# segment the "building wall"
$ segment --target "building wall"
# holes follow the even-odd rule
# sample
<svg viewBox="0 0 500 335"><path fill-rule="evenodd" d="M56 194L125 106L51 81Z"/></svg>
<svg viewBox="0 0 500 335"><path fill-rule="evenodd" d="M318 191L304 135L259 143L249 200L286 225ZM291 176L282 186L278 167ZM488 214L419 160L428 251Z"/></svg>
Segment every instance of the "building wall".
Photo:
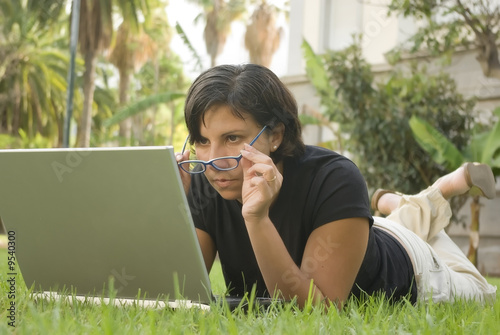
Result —
<svg viewBox="0 0 500 335"><path fill-rule="evenodd" d="M497 196L494 200L481 199L482 205L480 219L480 239L478 255L478 268L482 273L500 276L500 185L500 178L497 178ZM466 95L477 94L480 98L477 105L480 109L489 110L500 105L500 83L496 80L482 80L482 74L475 72L473 76L469 67L464 70L470 74L466 77L458 68L452 67L451 76L458 77L459 89ZM311 108L320 111L320 101L314 89L305 75L286 76L282 79L296 97L300 110ZM465 253L467 253L469 242L470 202L461 209L458 215L463 217L468 226L462 227L456 224L450 227L448 232L450 236ZM305 143L314 144L332 139L334 135L326 128L319 129L313 126L306 126L303 133ZM470 64L471 59L459 61L465 64ZM473 54L469 53L468 57L473 59Z"/></svg>
<svg viewBox="0 0 500 335"><path fill-rule="evenodd" d="M417 24L410 19L397 16L388 16L387 7L389 0L374 0L367 2L348 0L291 0L289 56L288 63L288 75L305 74L304 63L300 46L303 38L307 40L315 52L321 53L327 50L338 50L349 46L353 40L353 35L362 34L363 55L367 61L373 64L383 64L387 63L383 55L399 43L407 39L417 28Z"/></svg>
<svg viewBox="0 0 500 335"><path fill-rule="evenodd" d="M500 224L499 220L500 196L500 180L497 180L497 194L495 199L491 200L480 198L481 207L479 221L480 222L479 231L478 264L477 266L480 271L485 274L500 276ZM449 235L462 250L466 255L469 248L469 235L470 213L470 207L471 199L461 209L458 214L459 217L464 217L466 223L464 226L457 224L451 225L448 231Z"/></svg>
<svg viewBox="0 0 500 335"><path fill-rule="evenodd" d="M384 5L388 0L372 0L370 5L350 0L307 0L291 0L290 32L288 74L281 78L296 97L300 111L311 109L317 111L321 110L319 97L305 75L305 65L300 47L303 36L316 52L321 53L328 49L337 50L348 46L352 41L351 34L363 32L365 36L362 41L363 53L366 60L370 62L377 78L382 78L391 68L385 60L384 53L406 39L416 30L417 24L411 20L398 17L387 17ZM500 106L500 80L485 78L475 57L477 53L473 50L456 53L448 65L434 60L413 57L407 60L419 60L427 66L429 72L446 71L456 81L458 91L468 97L476 96L478 100L476 107L480 116L487 117L494 108ZM478 258L478 269L484 274L500 275L500 177L497 181L497 196L494 200L481 199L480 236ZM452 225L447 233L466 254L469 244L469 226ZM304 139L307 144L313 144L333 138L330 129L307 126L304 130ZM464 222L470 223L470 207L467 203L458 214L464 217Z"/></svg>

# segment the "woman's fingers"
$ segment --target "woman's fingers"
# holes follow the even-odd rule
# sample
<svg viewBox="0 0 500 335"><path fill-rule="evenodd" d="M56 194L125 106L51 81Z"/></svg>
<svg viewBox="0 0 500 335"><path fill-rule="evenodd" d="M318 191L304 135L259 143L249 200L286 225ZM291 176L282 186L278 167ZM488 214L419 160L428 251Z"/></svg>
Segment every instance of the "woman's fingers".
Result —
<svg viewBox="0 0 500 335"><path fill-rule="evenodd" d="M251 186L257 187L266 198L269 197L274 198L278 193L282 183L283 178L279 171L270 157L262 153L256 149L246 144L245 147L241 152L244 159L241 160L244 176L244 180L249 181Z"/></svg>
<svg viewBox="0 0 500 335"><path fill-rule="evenodd" d="M275 182L278 178L279 173L275 167L258 163L260 164L254 164L250 167L247 169L246 174L249 176L255 176L263 178L266 182L271 183Z"/></svg>
<svg viewBox="0 0 500 335"><path fill-rule="evenodd" d="M247 144L245 144L244 148L241 152L242 156L251 161L254 163L261 163L269 165L273 164L274 165L272 160L268 155L264 154L253 147Z"/></svg>
<svg viewBox="0 0 500 335"><path fill-rule="evenodd" d="M190 186L191 180L191 175L183 170L179 165L179 170L184 189L186 195L188 194ZM190 154L189 150L187 150L183 152L185 153L175 153L175 158L178 163L189 159L189 154Z"/></svg>
<svg viewBox="0 0 500 335"><path fill-rule="evenodd" d="M279 172L274 163L270 157L260 152L256 149L246 144L245 147L241 152L243 157L247 160L251 162L251 164L246 164L242 160L243 167L244 172L247 177L255 176L259 177L263 177L266 182L270 183L274 182L280 178L282 178Z"/></svg>
<svg viewBox="0 0 500 335"><path fill-rule="evenodd" d="M242 212L244 218L247 223L255 221L258 222L268 214L270 206L279 193L283 178L278 169L270 157L247 144L241 152L243 157L240 163L242 167L244 180L242 192L243 207Z"/></svg>
<svg viewBox="0 0 500 335"><path fill-rule="evenodd" d="M175 157L177 162L182 162L180 161L188 160L189 158L190 151L189 150L185 150L184 153L180 153L180 152L175 153Z"/></svg>

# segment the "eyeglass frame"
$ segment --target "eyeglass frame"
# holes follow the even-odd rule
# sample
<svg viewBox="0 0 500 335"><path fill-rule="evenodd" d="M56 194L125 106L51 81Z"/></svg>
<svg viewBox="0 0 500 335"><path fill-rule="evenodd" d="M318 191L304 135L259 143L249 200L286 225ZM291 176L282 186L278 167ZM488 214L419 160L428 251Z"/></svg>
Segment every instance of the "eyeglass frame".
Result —
<svg viewBox="0 0 500 335"><path fill-rule="evenodd" d="M237 168L242 157L241 153L237 156L227 156L219 157L212 159L208 161L198 160L189 160L178 162L178 166L187 173L192 174L197 174L204 173L206 170L208 165L212 166L215 169L219 171L229 171L233 170ZM234 167L226 168L221 168L216 165L212 162L223 159L232 159L236 160L236 164ZM189 165L193 163L203 165L203 169L199 171L187 170L183 168L184 163ZM251 147L255 143L260 136L268 127L266 124L262 129L249 144ZM181 153L183 154L186 148L190 136L188 135L184 143Z"/></svg>

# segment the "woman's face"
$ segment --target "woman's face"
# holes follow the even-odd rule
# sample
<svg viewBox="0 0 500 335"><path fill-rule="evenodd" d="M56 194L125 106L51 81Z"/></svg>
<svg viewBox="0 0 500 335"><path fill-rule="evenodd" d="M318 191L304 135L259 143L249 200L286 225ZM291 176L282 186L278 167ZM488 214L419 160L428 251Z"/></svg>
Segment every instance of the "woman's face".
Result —
<svg viewBox="0 0 500 335"><path fill-rule="evenodd" d="M244 143L248 143L261 131L263 126L257 124L253 118L247 114L245 119L241 119L233 114L231 109L225 105L221 105L213 108L205 113L204 120L201 124L200 128L201 140L194 143L195 146L197 159L207 161L216 158L226 156L238 156L243 148ZM243 180L243 173L241 163L237 168L229 171L221 171L217 170L211 166L207 166L205 175L210 183L224 199L231 200L241 200L241 195ZM258 150L269 156L273 144L271 137L264 131L253 145Z"/></svg>

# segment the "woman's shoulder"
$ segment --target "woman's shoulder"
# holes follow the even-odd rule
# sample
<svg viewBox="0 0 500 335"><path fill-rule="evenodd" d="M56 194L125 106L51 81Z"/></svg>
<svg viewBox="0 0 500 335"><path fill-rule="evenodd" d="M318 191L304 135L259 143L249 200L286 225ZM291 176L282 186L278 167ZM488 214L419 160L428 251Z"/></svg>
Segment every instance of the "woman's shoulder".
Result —
<svg viewBox="0 0 500 335"><path fill-rule="evenodd" d="M346 168L349 170L358 170L357 166L347 157L329 149L317 146L307 145L304 154L296 159L295 162L296 166L300 169L308 169L312 167L316 169L321 168L335 169Z"/></svg>

